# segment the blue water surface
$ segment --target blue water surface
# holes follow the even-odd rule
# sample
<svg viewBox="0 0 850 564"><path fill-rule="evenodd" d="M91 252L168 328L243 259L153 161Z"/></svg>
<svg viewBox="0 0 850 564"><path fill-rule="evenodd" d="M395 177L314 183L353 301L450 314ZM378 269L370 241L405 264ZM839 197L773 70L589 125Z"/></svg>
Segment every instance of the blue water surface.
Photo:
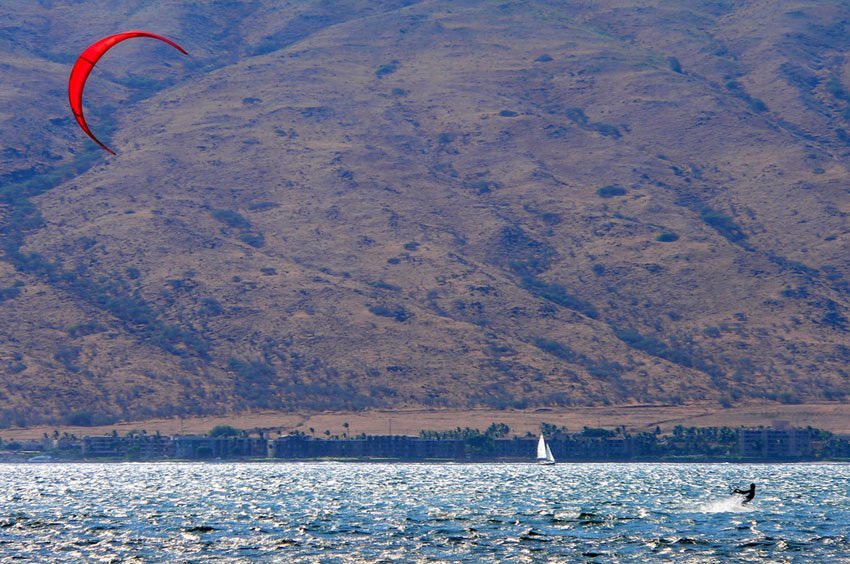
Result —
<svg viewBox="0 0 850 564"><path fill-rule="evenodd" d="M743 465L716 464L561 464L554 466L516 464L190 463L130 463L122 464L0 464L0 555L34 560L247 561L506 561L692 561L850 562L850 466L838 464ZM755 501L745 507L729 486L746 486L752 481L759 487Z"/></svg>

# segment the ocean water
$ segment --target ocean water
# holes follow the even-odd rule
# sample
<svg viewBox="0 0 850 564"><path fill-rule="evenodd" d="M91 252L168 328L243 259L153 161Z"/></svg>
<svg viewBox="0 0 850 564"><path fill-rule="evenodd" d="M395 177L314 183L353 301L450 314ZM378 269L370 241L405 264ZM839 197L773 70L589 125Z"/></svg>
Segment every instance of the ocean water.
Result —
<svg viewBox="0 0 850 564"><path fill-rule="evenodd" d="M527 464L184 463L122 464L0 464L0 554L3 560L21 558L33 561L320 561L324 562L379 561L670 561L683 562L744 561L799 562L850 562L850 464L744 465L712 464L563 464L547 467ZM748 507L730 493L730 486L745 486L755 481L759 494Z"/></svg>

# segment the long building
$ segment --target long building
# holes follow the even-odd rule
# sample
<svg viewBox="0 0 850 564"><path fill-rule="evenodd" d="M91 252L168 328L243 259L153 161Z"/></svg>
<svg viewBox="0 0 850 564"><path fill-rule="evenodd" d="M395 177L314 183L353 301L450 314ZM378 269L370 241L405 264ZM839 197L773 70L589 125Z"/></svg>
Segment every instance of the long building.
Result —
<svg viewBox="0 0 850 564"><path fill-rule="evenodd" d="M137 434L129 436L85 436L82 442L82 453L84 458L103 458L141 460L178 459L229 459L258 457L265 458L268 453L267 440L258 438L240 437L176 436L144 435Z"/></svg>
<svg viewBox="0 0 850 564"><path fill-rule="evenodd" d="M110 435L104 436L85 436L82 441L82 454L84 458L118 458L138 460L152 460L175 457L174 440L169 436L135 434L123 437Z"/></svg>
<svg viewBox="0 0 850 564"><path fill-rule="evenodd" d="M784 429L764 428L739 429L739 452L742 457L749 458L761 458L776 459L809 457L813 455L811 440L811 434L809 429L795 428Z"/></svg>
<svg viewBox="0 0 850 564"><path fill-rule="evenodd" d="M320 439L297 434L271 439L248 437L171 436L134 434L129 436L86 436L82 441L82 456L88 459L158 460L165 459L194 459L198 460L263 458L280 460L341 459L449 461L482 461L486 460L531 461L536 457L536 437L497 439L484 435L442 439L393 435L338 439ZM620 461L691 457L727 458L773 460L817 458L824 448L823 443L813 443L810 429L788 428L741 429L737 433L737 453L733 434L722 449L697 448L680 438L670 443L670 437L659 437L646 433L635 435L562 434L551 437L548 443L557 461ZM836 457L849 450L846 440L834 440L829 443L830 452Z"/></svg>

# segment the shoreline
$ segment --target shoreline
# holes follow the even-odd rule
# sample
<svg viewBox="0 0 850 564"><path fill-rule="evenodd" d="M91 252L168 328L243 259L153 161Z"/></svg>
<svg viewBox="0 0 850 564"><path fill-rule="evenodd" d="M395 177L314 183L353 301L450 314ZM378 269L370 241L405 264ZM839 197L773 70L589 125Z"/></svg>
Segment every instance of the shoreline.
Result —
<svg viewBox="0 0 850 564"><path fill-rule="evenodd" d="M30 465L71 464L90 465L99 464L122 465L157 464L218 465L233 464L390 464L433 465L486 465L505 464L543 466L534 460L525 461L508 459L502 460L426 460L404 459L356 459L352 458L280 459L238 459L216 460L181 459L133 460L62 459L35 461L23 460L16 461L8 460L0 460L0 465L8 464L17 465L23 464ZM801 460L777 459L730 460L710 459L691 459L687 460L667 459L618 459L616 460L571 460L557 461L554 466L597 464L625 465L636 464L663 464L680 465L685 464L746 465L850 465L850 459L805 459Z"/></svg>

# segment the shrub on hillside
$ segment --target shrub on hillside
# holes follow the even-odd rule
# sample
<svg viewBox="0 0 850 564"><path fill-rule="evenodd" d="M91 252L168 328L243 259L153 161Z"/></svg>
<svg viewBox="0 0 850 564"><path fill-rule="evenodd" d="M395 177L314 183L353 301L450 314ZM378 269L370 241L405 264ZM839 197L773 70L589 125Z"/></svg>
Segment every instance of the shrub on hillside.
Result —
<svg viewBox="0 0 850 564"><path fill-rule="evenodd" d="M599 197L605 198L609 198L626 195L628 191L624 188L620 186L616 185L608 185L597 190L596 193Z"/></svg>
<svg viewBox="0 0 850 564"><path fill-rule="evenodd" d="M0 303L4 303L2 302L13 299L20 295L20 288L17 286L11 286L13 287L0 288Z"/></svg>
<svg viewBox="0 0 850 564"><path fill-rule="evenodd" d="M54 359L61 363L69 372L76 373L81 369L76 364L81 352L81 348L77 346L60 346L58 350L54 354Z"/></svg>
<svg viewBox="0 0 850 564"><path fill-rule="evenodd" d="M408 311L403 307L399 305L391 308L381 305L369 306L369 311L375 315L394 319L399 322L403 322L414 316L414 313Z"/></svg>
<svg viewBox="0 0 850 564"><path fill-rule="evenodd" d="M114 423L115 418L109 415L103 414L93 414L92 412L85 410L75 411L65 415L63 418L63 423L67 425L87 427L93 426L108 425Z"/></svg>
<svg viewBox="0 0 850 564"><path fill-rule="evenodd" d="M223 209L214 209L210 212L213 218L233 228L247 229L251 227L250 221L236 211Z"/></svg>
<svg viewBox="0 0 850 564"><path fill-rule="evenodd" d="M400 64L398 60L394 60L389 63L382 65L377 68L375 72L376 77L380 79L393 73L397 71L399 64Z"/></svg>
<svg viewBox="0 0 850 564"><path fill-rule="evenodd" d="M579 357L575 351L566 345L556 341L543 338L538 338L533 342L536 346L545 352L565 361L572 362L576 362Z"/></svg>
<svg viewBox="0 0 850 564"><path fill-rule="evenodd" d="M397 292L401 290L401 288L395 285L380 280L369 283L369 285L374 288L387 290Z"/></svg>
<svg viewBox="0 0 850 564"><path fill-rule="evenodd" d="M264 246L265 242L264 236L262 233L254 232L247 232L239 234L239 239L243 242L255 248L260 248Z"/></svg>
<svg viewBox="0 0 850 564"><path fill-rule="evenodd" d="M223 313L223 308L221 304L215 299L210 297L201 299L201 307L198 312L202 315L213 316Z"/></svg>
<svg viewBox="0 0 850 564"><path fill-rule="evenodd" d="M700 218L707 224L716 230L730 242L739 242L747 238L743 231L734 221L730 216L706 206L700 210Z"/></svg>
<svg viewBox="0 0 850 564"><path fill-rule="evenodd" d="M581 313L595 320L598 316L598 312L592 304L568 293L566 289L562 286L557 284L548 284L532 276L524 276L522 281L525 288L542 298L567 308Z"/></svg>
<svg viewBox="0 0 850 564"><path fill-rule="evenodd" d="M669 67L673 72L681 74L683 71L679 59L673 57L668 58L668 63Z"/></svg>
<svg viewBox="0 0 850 564"><path fill-rule="evenodd" d="M247 207L251 211L260 212L265 211L279 207L278 203L268 201L258 202Z"/></svg>

